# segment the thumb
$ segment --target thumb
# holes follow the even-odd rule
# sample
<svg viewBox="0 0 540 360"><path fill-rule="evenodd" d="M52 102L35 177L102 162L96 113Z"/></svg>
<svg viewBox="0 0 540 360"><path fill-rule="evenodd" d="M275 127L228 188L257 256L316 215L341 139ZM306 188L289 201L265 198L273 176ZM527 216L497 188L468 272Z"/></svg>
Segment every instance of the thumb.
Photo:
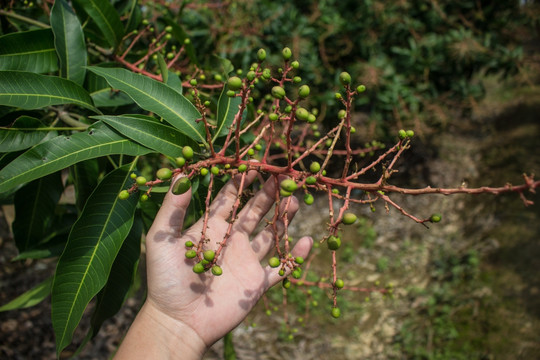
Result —
<svg viewBox="0 0 540 360"><path fill-rule="evenodd" d="M153 243L159 243L165 240L170 243L180 238L183 229L184 219L191 197L191 189L184 193L179 195L172 194L172 190L176 182L183 176L181 175L173 179L169 190L165 197L163 202L149 231L147 237L147 246L150 252Z"/></svg>

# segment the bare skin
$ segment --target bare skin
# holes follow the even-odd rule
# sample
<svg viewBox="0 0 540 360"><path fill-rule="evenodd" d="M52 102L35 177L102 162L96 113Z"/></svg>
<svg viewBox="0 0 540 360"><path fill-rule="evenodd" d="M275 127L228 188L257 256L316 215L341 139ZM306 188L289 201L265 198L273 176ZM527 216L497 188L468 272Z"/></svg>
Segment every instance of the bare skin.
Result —
<svg viewBox="0 0 540 360"><path fill-rule="evenodd" d="M209 274L196 274L192 271L193 261L185 258L185 241L190 240L197 244L202 230L202 219L182 233L185 212L191 197L191 191L181 195L168 194L146 238L147 258L148 297L127 334L116 355L115 359L200 359L211 345L240 323L268 289L283 279L274 268L260 262L274 246L271 226L252 236L257 226L263 219L274 203L275 184L271 179L242 209L232 229L231 236L218 261L224 272L219 278ZM225 185L211 205L207 233L210 242L204 247L216 250L228 228L231 209L236 199L239 177ZM292 251L293 256L307 257L313 242L310 237L302 237ZM298 201L293 197L286 217L291 220L298 208ZM257 172L253 171L246 176L246 185L254 180Z"/></svg>

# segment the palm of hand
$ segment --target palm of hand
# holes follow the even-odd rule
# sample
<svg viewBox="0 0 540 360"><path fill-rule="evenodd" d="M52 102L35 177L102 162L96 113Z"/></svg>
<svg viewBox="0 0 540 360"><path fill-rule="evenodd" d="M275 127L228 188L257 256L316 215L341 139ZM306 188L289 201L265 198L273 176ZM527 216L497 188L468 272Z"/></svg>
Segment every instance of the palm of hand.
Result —
<svg viewBox="0 0 540 360"><path fill-rule="evenodd" d="M274 203L275 182L271 179L246 205L239 214L232 228L231 234L217 262L223 268L223 275L217 277L210 274L195 274L192 270L194 260L185 258L185 241L190 240L197 244L200 238L203 224L202 219L182 234L183 219L190 197L190 193L176 196L169 193L147 237L148 297L148 301L165 314L192 328L206 344L210 345L239 324L253 307L265 291L281 279L276 270L266 266L261 266L261 261L274 245L274 234L271 227L266 227L250 241L250 236ZM228 219L237 194L237 188L233 182L229 182L219 194L211 205L206 235L209 240L204 249L216 249L226 233L229 226ZM311 246L311 238L302 238L293 250L293 254L306 256ZM288 219L292 219L298 207L297 200L291 197L287 212ZM246 178L246 184L253 180L255 173L249 173Z"/></svg>

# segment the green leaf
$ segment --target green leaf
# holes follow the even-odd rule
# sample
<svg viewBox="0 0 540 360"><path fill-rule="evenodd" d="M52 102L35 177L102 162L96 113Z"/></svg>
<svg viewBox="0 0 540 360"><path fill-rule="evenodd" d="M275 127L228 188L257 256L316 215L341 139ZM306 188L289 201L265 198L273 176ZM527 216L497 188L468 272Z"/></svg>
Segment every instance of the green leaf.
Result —
<svg viewBox="0 0 540 360"><path fill-rule="evenodd" d="M142 15L140 7L138 5L138 1L136 0L130 0L130 3L125 7L129 10L127 14L128 20L125 26L125 32L126 34L136 29L139 25L142 19Z"/></svg>
<svg viewBox="0 0 540 360"><path fill-rule="evenodd" d="M65 247L68 238L68 234L61 234L56 237L52 240L43 244L41 244L33 248L22 252L12 259L12 261L17 261L27 259L42 259L56 257L61 255Z"/></svg>
<svg viewBox="0 0 540 360"><path fill-rule="evenodd" d="M121 190L129 187L132 181L130 176L134 163L116 169L105 177L90 197L79 219L75 224L71 232L65 249L58 262L52 288L52 317L53 327L56 337L56 345L58 355L68 345L88 303L105 285L116 256L132 226L134 213L138 200L138 196L132 196L126 200L119 200L118 195Z"/></svg>
<svg viewBox="0 0 540 360"><path fill-rule="evenodd" d="M100 108L103 107L115 107L127 105L133 103L133 100L129 96L124 93L119 91L114 91L111 87L107 87L102 89L95 91L90 94L96 107Z"/></svg>
<svg viewBox="0 0 540 360"><path fill-rule="evenodd" d="M229 132L229 128L233 123L235 117L239 110L239 106L242 100L238 97L230 97L225 94L229 88L225 85L218 101L217 114L217 127L214 134L213 143L218 138L225 135Z"/></svg>
<svg viewBox="0 0 540 360"><path fill-rule="evenodd" d="M182 155L182 148L186 145L194 146L193 141L180 132L176 129L160 122L156 119L151 117L135 117L127 115L119 116L96 116L96 118L106 123L123 135L141 144L158 152L174 158Z"/></svg>
<svg viewBox="0 0 540 360"><path fill-rule="evenodd" d="M53 277L50 277L36 286L22 294L13 300L6 304L0 307L0 312L17 309L27 308L36 305L42 301L50 294Z"/></svg>
<svg viewBox="0 0 540 360"><path fill-rule="evenodd" d="M89 159L112 154L122 154L135 156L150 153L150 149L143 147L123 137L103 123L98 122L84 132L74 134L70 136L60 136L37 145L19 156L0 171L0 194L16 186L65 168L76 163Z"/></svg>
<svg viewBox="0 0 540 360"><path fill-rule="evenodd" d="M167 84L168 84L168 77L169 71L167 65L163 56L159 51L156 55L157 55L158 64L159 66L162 77L163 82Z"/></svg>
<svg viewBox="0 0 540 360"><path fill-rule="evenodd" d="M5 35L0 37L0 70L8 70L27 71L35 73L47 73L56 71L58 68L58 60L55 49L54 42L54 37L51 29L41 29L22 32L18 32Z"/></svg>
<svg viewBox="0 0 540 360"><path fill-rule="evenodd" d="M181 80L179 76L175 73L169 70L168 71L168 75L167 79L166 84L181 95L182 95L183 91L182 81Z"/></svg>
<svg viewBox="0 0 540 360"><path fill-rule="evenodd" d="M166 121L186 135L197 142L206 143L204 125L202 122L196 122L201 116L194 105L190 101L167 85L163 83L142 75L136 74L124 69L114 68L89 67L90 70L99 75L104 77L113 88L126 92L141 108L155 113L162 117Z"/></svg>
<svg viewBox="0 0 540 360"><path fill-rule="evenodd" d="M9 152L23 150L35 145L39 143L47 135L47 131L38 130L45 127L45 125L35 118L27 116L21 116L15 121L11 127L5 128L0 128L0 152Z"/></svg>
<svg viewBox="0 0 540 360"><path fill-rule="evenodd" d="M60 73L62 77L70 80L82 86L84 79L86 70L87 58L86 45L82 28L78 18L65 0L55 0L54 4L51 11L50 20L52 30L54 34L56 50L60 63Z"/></svg>
<svg viewBox="0 0 540 360"><path fill-rule="evenodd" d="M142 221L140 217L136 217L130 232L126 238L115 259L107 283L97 296L96 306L92 315L90 332L92 332L92 337L95 337L104 321L113 316L119 311L125 301L133 282L140 256L142 229Z"/></svg>
<svg viewBox="0 0 540 360"><path fill-rule="evenodd" d="M99 165L97 159L90 159L85 161L77 163L70 167L70 175L75 188L76 207L81 212L88 198L97 185L99 177Z"/></svg>
<svg viewBox="0 0 540 360"><path fill-rule="evenodd" d="M115 48L120 42L124 34L123 26L121 22L120 17L109 0L74 0L77 4L83 8L85 12L89 15L99 28L105 39L109 42L110 46Z"/></svg>
<svg viewBox="0 0 540 360"><path fill-rule="evenodd" d="M233 336L232 332L228 332L224 337L224 359L227 360L237 360L236 354L233 341Z"/></svg>
<svg viewBox="0 0 540 360"><path fill-rule="evenodd" d="M12 226L15 242L19 251L22 252L31 248L42 241L48 232L53 220L56 206L64 189L59 171L31 182L27 184L17 191L15 195L15 219Z"/></svg>
<svg viewBox="0 0 540 360"><path fill-rule="evenodd" d="M69 80L53 76L47 76L28 72L12 71L0 71L0 105L6 105L14 107L19 107L23 109L37 109L52 105L67 104L71 103L91 110L97 113L100 113L93 105L90 95L80 86Z"/></svg>

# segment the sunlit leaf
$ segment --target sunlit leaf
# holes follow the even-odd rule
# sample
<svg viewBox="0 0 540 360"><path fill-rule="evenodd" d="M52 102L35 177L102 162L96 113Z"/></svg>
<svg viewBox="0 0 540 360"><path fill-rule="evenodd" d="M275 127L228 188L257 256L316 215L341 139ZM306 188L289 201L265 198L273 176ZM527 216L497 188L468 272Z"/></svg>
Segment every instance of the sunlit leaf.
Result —
<svg viewBox="0 0 540 360"><path fill-rule="evenodd" d="M228 89L225 85L218 101L217 114L217 126L213 140L214 141L221 136L225 135L229 132L229 128L233 123L235 117L239 110L239 107L241 100L239 97L230 97L226 95Z"/></svg>
<svg viewBox="0 0 540 360"><path fill-rule="evenodd" d="M193 141L173 127L162 123L158 120L154 118L148 117L122 115L120 116L96 116L96 118L106 123L123 135L141 144L158 152L174 158L182 155L182 148L187 145L196 146Z"/></svg>
<svg viewBox="0 0 540 360"><path fill-rule="evenodd" d="M73 164L89 159L112 154L143 155L152 151L122 136L100 121L86 131L68 136L60 136L35 146L24 153L0 170L0 194L16 186L68 167Z"/></svg>
<svg viewBox="0 0 540 360"><path fill-rule="evenodd" d="M126 200L119 200L118 195L121 190L129 187L132 181L130 177L134 164L129 164L115 170L106 176L89 198L79 219L75 224L71 232L65 249L58 263L52 288L52 320L56 338L56 345L58 355L68 345L88 303L105 285L115 258L132 226L134 213L138 200L138 196L132 196Z"/></svg>
<svg viewBox="0 0 540 360"><path fill-rule="evenodd" d="M93 105L92 99L85 89L73 82L69 80L53 76L42 75L28 72L12 71L0 71L0 105L5 105L27 109L38 109L47 106L63 104L74 104L91 110L100 113Z"/></svg>
<svg viewBox="0 0 540 360"><path fill-rule="evenodd" d="M89 67L90 70L106 79L113 88L126 92L141 108L153 112L157 114L170 124L192 139L200 143L206 143L205 136L204 123L196 121L201 115L193 104L183 96L164 83L157 81L145 76L133 73L125 69L113 68Z"/></svg>

